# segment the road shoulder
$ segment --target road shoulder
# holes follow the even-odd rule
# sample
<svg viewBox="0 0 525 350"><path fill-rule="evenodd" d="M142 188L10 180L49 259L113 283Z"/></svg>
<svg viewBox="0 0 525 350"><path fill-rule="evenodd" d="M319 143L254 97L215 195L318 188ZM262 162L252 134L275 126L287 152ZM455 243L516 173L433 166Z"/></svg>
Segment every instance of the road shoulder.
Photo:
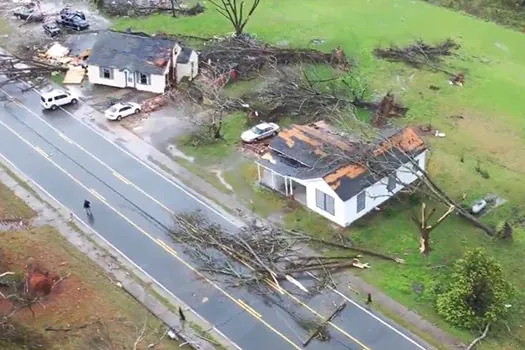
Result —
<svg viewBox="0 0 525 350"><path fill-rule="evenodd" d="M116 251L75 219L68 210L62 207L23 174L6 162L2 162L0 169L0 180L32 209L39 214L37 221L38 225L49 225L54 227L74 246L104 270L110 280L142 304L153 314L165 324L180 338L182 342L186 342L199 349L234 348L225 337L216 331L212 325L188 312L185 313L186 321L181 323L178 313L178 307L184 310L188 307L179 300L165 292L144 274L127 261Z"/></svg>

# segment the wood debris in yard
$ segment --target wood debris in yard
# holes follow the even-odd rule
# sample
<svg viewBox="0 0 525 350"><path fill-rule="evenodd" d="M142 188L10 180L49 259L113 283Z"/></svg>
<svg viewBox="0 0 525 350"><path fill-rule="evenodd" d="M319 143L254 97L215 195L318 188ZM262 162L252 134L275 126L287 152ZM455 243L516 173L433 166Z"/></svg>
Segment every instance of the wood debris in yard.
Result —
<svg viewBox="0 0 525 350"><path fill-rule="evenodd" d="M70 67L65 76L63 82L65 84L80 84L82 81L86 73L85 69L79 66L70 66Z"/></svg>
<svg viewBox="0 0 525 350"><path fill-rule="evenodd" d="M165 105L167 102L164 96L160 95L161 96L156 96L147 100L143 102L142 107L142 112L145 113L149 113L158 109Z"/></svg>
<svg viewBox="0 0 525 350"><path fill-rule="evenodd" d="M404 47L392 46L389 48L376 48L373 53L376 57L396 62L403 62L415 68L422 68L426 67L432 69L447 72L442 68L443 62L443 57L452 56L456 54L455 51L459 49L461 46L449 38L441 43L434 45L430 45L420 40L417 41L410 45Z"/></svg>
<svg viewBox="0 0 525 350"><path fill-rule="evenodd" d="M56 42L45 52L45 57L52 60L57 60L61 58L66 57L69 53L69 48L62 46L60 43Z"/></svg>

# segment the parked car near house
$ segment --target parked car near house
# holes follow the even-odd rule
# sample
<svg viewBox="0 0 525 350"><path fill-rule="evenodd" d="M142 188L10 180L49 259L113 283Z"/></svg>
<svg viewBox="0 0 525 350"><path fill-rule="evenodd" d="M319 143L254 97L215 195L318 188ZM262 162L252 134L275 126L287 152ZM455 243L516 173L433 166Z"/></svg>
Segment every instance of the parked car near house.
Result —
<svg viewBox="0 0 525 350"><path fill-rule="evenodd" d="M114 105L105 111L105 117L109 120L120 120L131 115L137 114L141 112L141 107L138 103L128 102L126 103L118 103Z"/></svg>
<svg viewBox="0 0 525 350"><path fill-rule="evenodd" d="M277 124L273 123L269 123L263 122L242 133L241 138L242 141L248 143L262 140L275 135L279 132L280 128Z"/></svg>
<svg viewBox="0 0 525 350"><path fill-rule="evenodd" d="M78 31L85 30L89 28L89 24L83 12L70 9L66 7L60 11L59 15L56 20L56 23L65 27L68 27Z"/></svg>
<svg viewBox="0 0 525 350"><path fill-rule="evenodd" d="M78 96L72 93L62 90L57 89L41 94L41 104L44 110L54 110L61 106L72 104L76 104L78 101Z"/></svg>
<svg viewBox="0 0 525 350"><path fill-rule="evenodd" d="M59 26L56 23L52 22L47 22L49 23L45 23L43 26L45 33L51 37L53 37L57 36L61 34L61 30Z"/></svg>
<svg viewBox="0 0 525 350"><path fill-rule="evenodd" d="M24 20L31 22L39 22L43 21L44 17L40 10L37 8L35 4L28 4L30 5L26 5L18 7L13 11L13 15L18 18Z"/></svg>

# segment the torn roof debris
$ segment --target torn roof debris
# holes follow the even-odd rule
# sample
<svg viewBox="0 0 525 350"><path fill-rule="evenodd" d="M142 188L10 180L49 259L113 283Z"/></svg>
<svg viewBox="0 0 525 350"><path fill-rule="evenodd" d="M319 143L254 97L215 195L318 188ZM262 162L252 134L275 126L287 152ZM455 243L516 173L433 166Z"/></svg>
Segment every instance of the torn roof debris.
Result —
<svg viewBox="0 0 525 350"><path fill-rule="evenodd" d="M322 120L308 125L295 125L281 131L271 142L267 153L262 156L258 163L283 175L304 179L322 178L337 194L343 200L347 200L386 175L393 163L397 167L407 162L410 156L414 157L427 149L423 140L413 128L393 129L384 130L380 138L374 142L368 143L357 137L339 131ZM367 159L366 165L358 159Z"/></svg>

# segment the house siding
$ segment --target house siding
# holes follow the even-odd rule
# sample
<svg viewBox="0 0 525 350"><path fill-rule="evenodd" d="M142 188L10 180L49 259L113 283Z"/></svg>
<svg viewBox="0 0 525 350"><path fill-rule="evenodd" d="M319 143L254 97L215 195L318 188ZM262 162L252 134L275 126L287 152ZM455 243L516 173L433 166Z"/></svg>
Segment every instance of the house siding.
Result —
<svg viewBox="0 0 525 350"><path fill-rule="evenodd" d="M198 72L198 54L194 51L193 51L188 62L189 63L183 64L177 63L176 66L176 80L178 84L184 77L187 77L190 81L197 76ZM192 69L191 65L193 63L194 67L192 73Z"/></svg>
<svg viewBox="0 0 525 350"><path fill-rule="evenodd" d="M88 65L88 79L90 83L111 86L121 88L126 87L126 80L124 72L120 71L117 69L113 69L113 79L106 79L101 76L101 70L99 66Z"/></svg>
<svg viewBox="0 0 525 350"><path fill-rule="evenodd" d="M113 69L113 79L106 79L101 76L101 70L99 66L88 65L88 78L90 83L122 88L127 88L125 72L117 69ZM139 83L138 76L138 72L131 72L134 74L135 84L134 89L156 93L162 93L165 91L166 85L165 77L168 70L167 68L164 75L150 75L150 84L147 85ZM134 87L130 86L128 87L132 88Z"/></svg>
<svg viewBox="0 0 525 350"><path fill-rule="evenodd" d="M306 188L306 205L309 209L342 226L344 226L344 222L345 204L337 195L332 189L323 179L319 178L320 179L305 180L293 179L298 183L304 185ZM316 196L316 189L330 196L334 199L334 216L324 210L317 207Z"/></svg>
<svg viewBox="0 0 525 350"><path fill-rule="evenodd" d="M420 177L411 170L407 169L407 167L411 167L413 163L409 162L398 168L396 176L397 180L395 188L391 191L387 190L388 180L388 176L382 179L366 189L365 206L358 214L357 209L357 195L343 203L344 209L342 226L347 226L362 217L387 200L405 187L400 184L400 181L406 185L410 184ZM425 169L427 160L427 150L414 158L418 161L420 168Z"/></svg>

